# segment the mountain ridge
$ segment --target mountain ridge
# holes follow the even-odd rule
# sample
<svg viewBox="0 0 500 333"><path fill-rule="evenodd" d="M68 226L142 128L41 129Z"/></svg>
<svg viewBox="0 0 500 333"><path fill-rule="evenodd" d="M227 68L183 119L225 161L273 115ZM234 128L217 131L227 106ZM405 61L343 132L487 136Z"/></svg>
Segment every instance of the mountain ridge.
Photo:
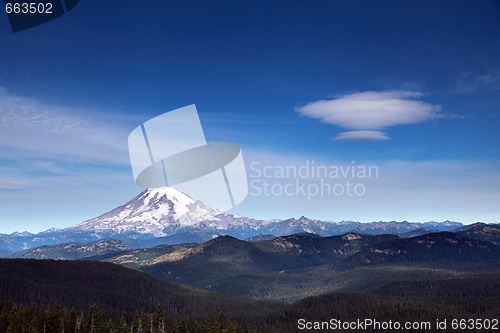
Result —
<svg viewBox="0 0 500 333"><path fill-rule="evenodd" d="M0 256L7 256L14 252L31 249L43 245L53 245L71 243L86 244L102 240L113 239L122 241L135 248L146 247L164 244L176 244L190 242L203 242L222 235L228 235L241 239L270 235L277 237L305 232L319 235L323 237L339 235L351 232L376 235L385 234L408 235L425 233L435 231L450 231L464 227L463 223L448 221L438 222L378 221L364 223L353 221L344 221L336 222L311 219L304 216L280 220L260 220L233 214L222 213L203 204L172 188L162 187L163 188L147 189L128 202L106 213L73 226L60 229L52 228L36 234L25 232L15 232L9 235L0 233Z"/></svg>
<svg viewBox="0 0 500 333"><path fill-rule="evenodd" d="M99 241L88 244L78 244L73 242L57 245L44 245L28 250L15 253L11 255L11 257L20 258L48 259L71 260L81 259L96 256L113 254L133 249L131 246L119 240L107 240Z"/></svg>
<svg viewBox="0 0 500 333"><path fill-rule="evenodd" d="M298 234L254 242L239 240L230 236L223 236L201 244L180 245L147 249L135 250L109 257L103 260L141 270L164 280L190 285L194 287L226 293L231 295L261 298L292 298L301 293L313 293L318 290L343 290L362 282L362 288L369 288L364 275L368 273L386 279L398 274L400 279L418 279L422 277L447 278L451 276L475 274L476 269L480 271L494 269L500 262L500 246L482 240L469 238L448 232L438 232L410 238L403 238L393 235L364 235L349 233L340 236L320 237L316 235Z"/></svg>

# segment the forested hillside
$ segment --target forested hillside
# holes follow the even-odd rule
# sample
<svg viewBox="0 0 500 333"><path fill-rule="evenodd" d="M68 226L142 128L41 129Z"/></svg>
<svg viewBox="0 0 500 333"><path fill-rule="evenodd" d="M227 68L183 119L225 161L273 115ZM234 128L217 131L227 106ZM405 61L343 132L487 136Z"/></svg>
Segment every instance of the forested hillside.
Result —
<svg viewBox="0 0 500 333"><path fill-rule="evenodd" d="M265 302L225 296L217 293L201 291L157 280L143 273L108 263L85 261L69 261L6 259L0 261L0 332L15 333L69 332L84 333L128 333L151 332L155 333L238 332L299 332L299 319L315 322L335 320L348 321L371 318L379 321L418 322L434 322L438 319L450 322L454 319L478 319L498 320L500 315L500 276L496 274L477 274L473 279L468 277L441 280L393 281L368 291L333 293L305 298L290 304ZM362 332L376 332L380 330L368 328ZM488 330L475 330L475 332L488 332Z"/></svg>

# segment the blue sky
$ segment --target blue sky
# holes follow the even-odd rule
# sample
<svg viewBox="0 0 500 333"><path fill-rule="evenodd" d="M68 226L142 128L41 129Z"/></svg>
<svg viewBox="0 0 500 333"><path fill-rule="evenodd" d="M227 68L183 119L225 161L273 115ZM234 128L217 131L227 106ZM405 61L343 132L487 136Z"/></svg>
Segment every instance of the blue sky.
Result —
<svg viewBox="0 0 500 333"><path fill-rule="evenodd" d="M62 17L32 29L12 34L6 15L0 15L0 232L36 231L72 225L105 212L129 200L142 190L134 184L127 149L127 135L139 124L166 111L196 103L207 139L240 143L246 164L303 166L308 160L323 165L377 165L379 178L358 180L367 190L363 196L273 196L251 195L231 212L262 218L285 218L304 215L324 220L407 220L416 221L443 220L500 222L498 203L500 199L500 38L500 3L496 1L188 1L85 1ZM279 185L294 179L270 179Z"/></svg>

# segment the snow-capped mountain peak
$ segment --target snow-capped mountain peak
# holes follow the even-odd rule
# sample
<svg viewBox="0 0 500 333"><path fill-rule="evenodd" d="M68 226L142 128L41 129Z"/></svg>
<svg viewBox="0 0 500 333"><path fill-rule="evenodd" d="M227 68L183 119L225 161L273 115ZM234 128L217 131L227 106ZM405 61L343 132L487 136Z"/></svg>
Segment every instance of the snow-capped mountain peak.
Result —
<svg viewBox="0 0 500 333"><path fill-rule="evenodd" d="M196 201L182 192L170 187L161 187L146 190L130 201L123 205L111 211L100 216L83 222L67 229L101 232L106 231L111 231L120 233L131 232L136 232L142 234L150 234L158 237L165 235L164 230L170 231L187 226L193 226L205 220L215 220L221 212L206 206L201 201Z"/></svg>

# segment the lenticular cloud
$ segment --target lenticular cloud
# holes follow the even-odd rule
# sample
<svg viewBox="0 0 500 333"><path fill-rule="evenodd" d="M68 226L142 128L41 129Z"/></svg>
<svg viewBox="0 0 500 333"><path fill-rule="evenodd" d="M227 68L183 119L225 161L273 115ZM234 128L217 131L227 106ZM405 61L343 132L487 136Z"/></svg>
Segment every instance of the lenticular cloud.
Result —
<svg viewBox="0 0 500 333"><path fill-rule="evenodd" d="M391 126L412 124L439 117L441 107L421 101L422 93L414 91L384 91L378 92L368 91L343 95L331 100L321 100L309 103L297 109L300 114L312 118L319 119L323 122L350 130L339 134L333 139L341 141L380 140L388 140L389 136L381 130Z"/></svg>

